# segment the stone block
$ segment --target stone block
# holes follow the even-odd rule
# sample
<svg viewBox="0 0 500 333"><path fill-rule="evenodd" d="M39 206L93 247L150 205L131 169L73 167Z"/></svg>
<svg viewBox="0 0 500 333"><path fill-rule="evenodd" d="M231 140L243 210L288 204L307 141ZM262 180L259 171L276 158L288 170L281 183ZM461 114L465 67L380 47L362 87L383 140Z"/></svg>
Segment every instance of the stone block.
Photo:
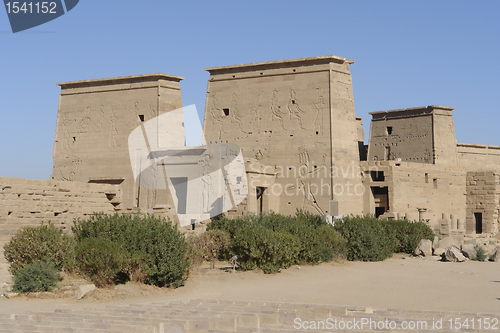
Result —
<svg viewBox="0 0 500 333"><path fill-rule="evenodd" d="M244 315L238 315L237 318L237 326L238 330L241 328L253 328L257 330L260 328L259 319L259 317L255 315L251 314L246 314Z"/></svg>
<svg viewBox="0 0 500 333"><path fill-rule="evenodd" d="M237 325L236 318L210 318L209 321L209 329L211 330L224 331L229 331L231 332L236 331Z"/></svg>
<svg viewBox="0 0 500 333"><path fill-rule="evenodd" d="M436 248L433 251L433 255L436 256L442 256L446 250L442 248L438 248L440 247Z"/></svg>
<svg viewBox="0 0 500 333"><path fill-rule="evenodd" d="M89 284L85 285L81 285L77 288L76 293L76 298L79 300L83 298L91 295L95 292L96 288L97 287L93 284Z"/></svg>
<svg viewBox="0 0 500 333"><path fill-rule="evenodd" d="M414 251L414 255L417 256L431 257L432 255L432 243L430 240L426 239L422 239Z"/></svg>
<svg viewBox="0 0 500 333"><path fill-rule="evenodd" d="M463 262L467 259L465 257L457 247L453 246L452 246L448 248L443 255L443 259L446 261L455 262Z"/></svg>
<svg viewBox="0 0 500 333"><path fill-rule="evenodd" d="M475 250L474 246L470 245L463 245L461 249L462 254L467 258L471 260L475 259L477 256L476 250Z"/></svg>

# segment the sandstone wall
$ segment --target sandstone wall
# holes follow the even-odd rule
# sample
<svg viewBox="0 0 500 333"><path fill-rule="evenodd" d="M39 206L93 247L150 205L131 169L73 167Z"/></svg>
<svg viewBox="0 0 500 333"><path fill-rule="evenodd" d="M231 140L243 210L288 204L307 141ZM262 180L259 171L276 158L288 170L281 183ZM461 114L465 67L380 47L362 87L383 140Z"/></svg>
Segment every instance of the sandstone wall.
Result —
<svg viewBox="0 0 500 333"><path fill-rule="evenodd" d="M208 84L205 113L204 132L207 141L227 141L236 143L241 147L245 159L255 159L261 163L275 168L276 177L274 185L274 193L279 193L279 213L294 214L296 209L300 208L322 215L328 214L330 200L338 200L341 214L361 213L362 198L358 196L349 196L344 192L332 193L333 186L344 189L360 184L359 178L351 176L351 170L358 167L359 155L351 76L348 66L353 62L343 58L332 56L319 57L209 68L210 76ZM331 166L344 170L345 176L330 177Z"/></svg>
<svg viewBox="0 0 500 333"><path fill-rule="evenodd" d="M169 111L182 107L182 101L179 83L183 78L164 74L142 75L60 83L61 90L54 148L54 163L52 179L57 180L117 184L121 184L123 205L119 208L126 210L139 208L143 211L152 210L159 204L172 206L169 193L153 190L140 190L136 184L132 170L129 154L128 137L133 130L149 120ZM150 143L145 136L145 146Z"/></svg>
<svg viewBox="0 0 500 333"><path fill-rule="evenodd" d="M467 233L472 234L485 234L496 235L499 230L498 224L500 209L500 173L491 171L484 172L467 172L467 218L466 223Z"/></svg>
<svg viewBox="0 0 500 333"><path fill-rule="evenodd" d="M500 146L496 146L475 144L457 144L458 164L468 171L477 171L500 170Z"/></svg>
<svg viewBox="0 0 500 333"><path fill-rule="evenodd" d="M77 182L69 182L46 180L31 180L20 178L9 178L1 177L0 183L0 261L3 261L3 246L15 233L18 229L24 226L38 226L42 221L47 222L51 221L56 226L69 233L74 219L87 217L95 212L103 212L112 215L115 211L114 207L120 203L120 190L118 186L103 184L88 184Z"/></svg>
<svg viewBox="0 0 500 333"><path fill-rule="evenodd" d="M387 188L389 211L381 217L400 218L427 222L438 234L449 234L453 232L465 232L466 206L466 172L457 167L443 167L430 164L389 161L385 162L363 162L363 182L365 189L364 214L374 214L377 205L375 201L377 190ZM379 172L377 179L375 172Z"/></svg>

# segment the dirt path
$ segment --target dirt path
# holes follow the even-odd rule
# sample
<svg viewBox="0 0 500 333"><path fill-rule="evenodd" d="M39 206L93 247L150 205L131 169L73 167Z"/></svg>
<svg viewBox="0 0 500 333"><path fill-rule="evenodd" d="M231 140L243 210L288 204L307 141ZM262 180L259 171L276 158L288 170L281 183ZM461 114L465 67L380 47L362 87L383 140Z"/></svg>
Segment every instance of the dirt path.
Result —
<svg viewBox="0 0 500 333"><path fill-rule="evenodd" d="M408 257L404 259L400 257L386 260L382 262L352 262L325 264L317 266L294 266L278 274L268 275L258 272L239 272L233 274L222 269L227 264L218 264L219 269L211 270L204 266L189 278L185 286L174 290L163 290L157 293L150 290L142 291L138 285L119 286L115 295L112 290L100 295L108 295L99 300L93 299L78 301L70 299L56 300L9 300L0 297L0 313L28 310L59 308L101 307L110 304L124 304L187 298L211 298L245 300L278 301L343 305L370 306L376 308L387 308L421 310L437 310L500 313L500 263L467 262L463 263L447 263L434 260Z"/></svg>

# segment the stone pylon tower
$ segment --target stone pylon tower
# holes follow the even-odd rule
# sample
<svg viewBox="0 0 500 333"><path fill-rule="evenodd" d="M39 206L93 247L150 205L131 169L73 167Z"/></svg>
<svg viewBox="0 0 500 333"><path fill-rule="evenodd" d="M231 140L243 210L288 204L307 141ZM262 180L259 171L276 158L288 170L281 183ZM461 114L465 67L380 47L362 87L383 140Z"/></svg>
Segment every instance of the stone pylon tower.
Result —
<svg viewBox="0 0 500 333"><path fill-rule="evenodd" d="M236 143L240 146L247 161L257 161L247 165L247 172L259 173L263 164L276 177L272 185L260 184L257 193L248 193L258 197L265 195L279 196L279 213L293 214L298 207L320 215L362 213L363 186L359 174L359 154L351 75L349 68L353 61L335 56L316 57L207 68L210 73L206 100L204 130L207 141L227 141ZM336 206L338 201L338 212L329 211Z"/></svg>
<svg viewBox="0 0 500 333"><path fill-rule="evenodd" d="M58 180L96 183L119 184L121 191L120 206L121 210L133 210L152 211L153 208L167 211L173 207L168 190L145 190L138 187L134 179L129 156L128 139L130 133L141 124L162 114L183 107L179 82L183 77L164 74L141 75L58 83L61 88L53 158L54 162L52 179Z"/></svg>

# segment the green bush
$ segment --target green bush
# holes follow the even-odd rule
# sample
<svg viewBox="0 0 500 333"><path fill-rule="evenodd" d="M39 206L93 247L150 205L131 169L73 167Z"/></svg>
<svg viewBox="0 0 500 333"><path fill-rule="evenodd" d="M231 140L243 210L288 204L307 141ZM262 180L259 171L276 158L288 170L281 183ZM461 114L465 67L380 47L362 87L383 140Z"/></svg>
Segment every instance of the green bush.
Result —
<svg viewBox="0 0 500 333"><path fill-rule="evenodd" d="M5 258L10 264L9 270L14 276L21 269L27 265L36 261L40 261L50 263L58 270L62 269L72 250L73 244L73 240L70 236L63 234L62 230L57 228L52 223L46 224L42 222L40 226L35 227L31 226L23 227L18 231L4 247L4 254Z"/></svg>
<svg viewBox="0 0 500 333"><path fill-rule="evenodd" d="M137 214L117 214L113 215L95 214L89 220L76 220L72 229L78 242L86 238L103 238L118 244L125 261L124 273L128 274L132 271L147 283L159 286L179 286L183 284L188 264L186 259L187 243L182 233L167 220L148 215L144 216Z"/></svg>
<svg viewBox="0 0 500 333"><path fill-rule="evenodd" d="M482 246L478 245L479 246L475 246L476 256L473 260L479 261L483 261L488 258L488 255L484 248Z"/></svg>
<svg viewBox="0 0 500 333"><path fill-rule="evenodd" d="M329 261L338 257L345 247L345 241L333 227L325 222L320 216L298 210L295 216L286 216L272 212L267 214L255 215L251 214L234 219L229 219L223 215L208 225L207 230L223 230L229 234L230 244L228 252L219 253L225 260L229 260L229 252L240 255L239 263L244 270L259 268L267 272L276 272L295 263L303 263L316 264L320 262Z"/></svg>
<svg viewBox="0 0 500 333"><path fill-rule="evenodd" d="M49 263L38 261L33 261L33 262L24 266L23 268L19 269L14 277L13 291L21 293L45 291L51 291L58 281L59 275L58 270Z"/></svg>
<svg viewBox="0 0 500 333"><path fill-rule="evenodd" d="M424 223L420 222L414 222L406 220L388 220L382 222L389 234L395 241L395 247L394 252L412 254L422 239L430 239L432 242L435 236L431 228Z"/></svg>
<svg viewBox="0 0 500 333"><path fill-rule="evenodd" d="M428 239L433 240L434 234L430 228L423 223L404 220L380 220L370 215L366 216L353 216L345 217L335 223L335 229L347 240L346 253L347 260L376 261L384 260L389 257L394 253L398 252L402 252L410 254L414 251L421 239Z"/></svg>
<svg viewBox="0 0 500 333"><path fill-rule="evenodd" d="M329 224L318 227L318 232L322 237L322 245L323 247L321 255L321 262L327 262L332 261L344 256L347 243L340 233L336 231L332 225Z"/></svg>
<svg viewBox="0 0 500 333"><path fill-rule="evenodd" d="M261 269L266 273L274 273L279 272L281 268L287 268L297 261L300 249L300 240L296 237L288 233L282 232L276 232L261 225L257 224L252 224L236 232L232 245L232 250L239 255L239 262L243 270Z"/></svg>
<svg viewBox="0 0 500 333"><path fill-rule="evenodd" d="M214 263L219 253L224 252L224 253L228 252L229 242L229 234L222 230L213 229L205 232L199 235L192 235L187 239L189 246L188 257L191 264L196 265L201 264L205 260L210 260Z"/></svg>
<svg viewBox="0 0 500 333"><path fill-rule="evenodd" d="M116 277L117 273L121 271L124 258L120 250L120 246L118 244L103 238L86 238L77 243L75 250L75 256L78 272L82 275L90 279L96 286L101 287L113 284Z"/></svg>
<svg viewBox="0 0 500 333"><path fill-rule="evenodd" d="M355 260L366 261L381 261L391 256L396 246L394 238L391 238L383 225L384 222L371 216L366 217L354 216L349 216L335 222L335 229L347 240L346 253L346 258L351 261Z"/></svg>

